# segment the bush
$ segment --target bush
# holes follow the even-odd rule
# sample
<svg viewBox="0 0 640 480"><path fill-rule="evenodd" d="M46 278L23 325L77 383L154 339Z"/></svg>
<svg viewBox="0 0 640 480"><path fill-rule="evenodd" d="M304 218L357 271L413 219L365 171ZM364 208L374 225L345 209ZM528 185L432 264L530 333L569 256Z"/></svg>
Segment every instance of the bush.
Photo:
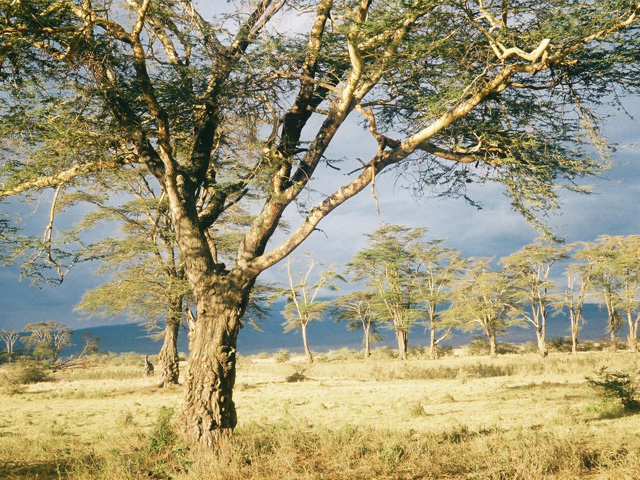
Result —
<svg viewBox="0 0 640 480"><path fill-rule="evenodd" d="M289 361L291 357L291 355L289 351L285 349L280 349L274 356L276 363L285 363Z"/></svg>
<svg viewBox="0 0 640 480"><path fill-rule="evenodd" d="M307 370L307 366L298 365L294 365L293 367L295 371L290 375L285 378L286 382L291 383L304 381L308 379L305 374L306 370Z"/></svg>
<svg viewBox="0 0 640 480"><path fill-rule="evenodd" d="M33 384L48 381L50 380L50 374L43 365L34 361L22 361L16 365L12 371L9 380L21 385Z"/></svg>
<svg viewBox="0 0 640 480"><path fill-rule="evenodd" d="M23 360L9 368L8 374L4 374L0 380L0 392L9 395L23 394L26 390L26 385L31 384L48 381L51 379L50 374L44 366L34 361L27 361Z"/></svg>
<svg viewBox="0 0 640 480"><path fill-rule="evenodd" d="M547 341L548 346L551 351L563 352L566 353L571 352L572 347L571 340L566 338L558 337L553 337Z"/></svg>
<svg viewBox="0 0 640 480"><path fill-rule="evenodd" d="M371 354L373 359L394 359L398 357L398 351L389 346L382 346L372 350Z"/></svg>
<svg viewBox="0 0 640 480"><path fill-rule="evenodd" d="M619 402L625 412L636 412L640 411L640 384L637 375L627 372L615 371L609 372L606 367L601 367L596 373L596 377L587 377L587 381L604 400L613 400Z"/></svg>
<svg viewBox="0 0 640 480"><path fill-rule="evenodd" d="M476 337L467 345L467 351L470 355L483 356L488 356L490 353L490 344L488 340L483 337ZM508 354L521 353L521 349L520 346L506 342L497 341L497 354Z"/></svg>
<svg viewBox="0 0 640 480"><path fill-rule="evenodd" d="M446 344L441 344L443 345L438 345L437 350L438 348L438 353L439 357L442 357L453 356L454 352L454 347L450 345Z"/></svg>
<svg viewBox="0 0 640 480"><path fill-rule="evenodd" d="M173 408L165 407L160 407L156 425L149 438L149 451L157 453L172 449L177 442L178 438L171 420L175 412Z"/></svg>

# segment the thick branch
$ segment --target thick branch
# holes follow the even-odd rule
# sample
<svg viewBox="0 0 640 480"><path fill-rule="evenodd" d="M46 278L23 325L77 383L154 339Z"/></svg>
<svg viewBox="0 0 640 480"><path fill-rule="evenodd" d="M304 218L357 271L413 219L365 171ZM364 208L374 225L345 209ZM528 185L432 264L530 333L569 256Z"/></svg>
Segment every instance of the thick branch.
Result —
<svg viewBox="0 0 640 480"><path fill-rule="evenodd" d="M24 182L19 185L9 189L4 190L0 190L0 198L18 195L32 189L39 189L49 187L56 187L81 176L106 170L119 168L126 164L131 163L128 159L122 159L111 161L100 161L77 165L75 165L57 174L40 177L36 179Z"/></svg>

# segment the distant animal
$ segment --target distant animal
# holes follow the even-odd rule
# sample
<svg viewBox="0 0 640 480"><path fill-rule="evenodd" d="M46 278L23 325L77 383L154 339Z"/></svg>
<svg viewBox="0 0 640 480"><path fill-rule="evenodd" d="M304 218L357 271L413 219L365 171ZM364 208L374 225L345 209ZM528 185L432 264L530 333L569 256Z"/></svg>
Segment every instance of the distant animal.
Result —
<svg viewBox="0 0 640 480"><path fill-rule="evenodd" d="M144 371L145 376L154 376L154 368L153 364L149 361L149 356L145 354L145 373Z"/></svg>

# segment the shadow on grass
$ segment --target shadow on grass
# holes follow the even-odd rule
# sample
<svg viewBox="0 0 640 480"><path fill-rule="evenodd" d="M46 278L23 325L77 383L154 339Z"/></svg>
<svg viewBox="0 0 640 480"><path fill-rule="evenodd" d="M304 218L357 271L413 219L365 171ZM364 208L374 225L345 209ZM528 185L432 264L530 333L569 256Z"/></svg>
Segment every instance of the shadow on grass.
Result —
<svg viewBox="0 0 640 480"><path fill-rule="evenodd" d="M6 463L0 464L0 478L10 480L30 480L34 479L43 480L56 480L67 477L66 472L70 466L64 462L54 461L44 461L42 462L31 462L26 464L18 463Z"/></svg>

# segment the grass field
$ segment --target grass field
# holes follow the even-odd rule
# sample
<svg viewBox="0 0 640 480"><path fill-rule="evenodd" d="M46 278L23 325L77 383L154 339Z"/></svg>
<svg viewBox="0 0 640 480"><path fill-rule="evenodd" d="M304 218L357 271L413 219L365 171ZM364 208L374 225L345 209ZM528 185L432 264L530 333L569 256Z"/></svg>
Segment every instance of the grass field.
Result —
<svg viewBox="0 0 640 480"><path fill-rule="evenodd" d="M365 362L344 351L324 355L310 367L282 356L240 358L235 395L239 421L234 442L216 456L183 446L174 422L183 395L180 388L157 390L153 378L143 378L141 356L105 357L89 368L57 372L34 384L15 382L20 366L0 366L0 479L289 479L640 479L640 415L628 413L614 400L604 398L585 381L604 365L613 371L639 372L640 356L627 353L584 352L576 357L555 353L543 360L532 354L503 356L494 360L482 357L449 357L436 361L414 358L404 362L381 357Z"/></svg>

